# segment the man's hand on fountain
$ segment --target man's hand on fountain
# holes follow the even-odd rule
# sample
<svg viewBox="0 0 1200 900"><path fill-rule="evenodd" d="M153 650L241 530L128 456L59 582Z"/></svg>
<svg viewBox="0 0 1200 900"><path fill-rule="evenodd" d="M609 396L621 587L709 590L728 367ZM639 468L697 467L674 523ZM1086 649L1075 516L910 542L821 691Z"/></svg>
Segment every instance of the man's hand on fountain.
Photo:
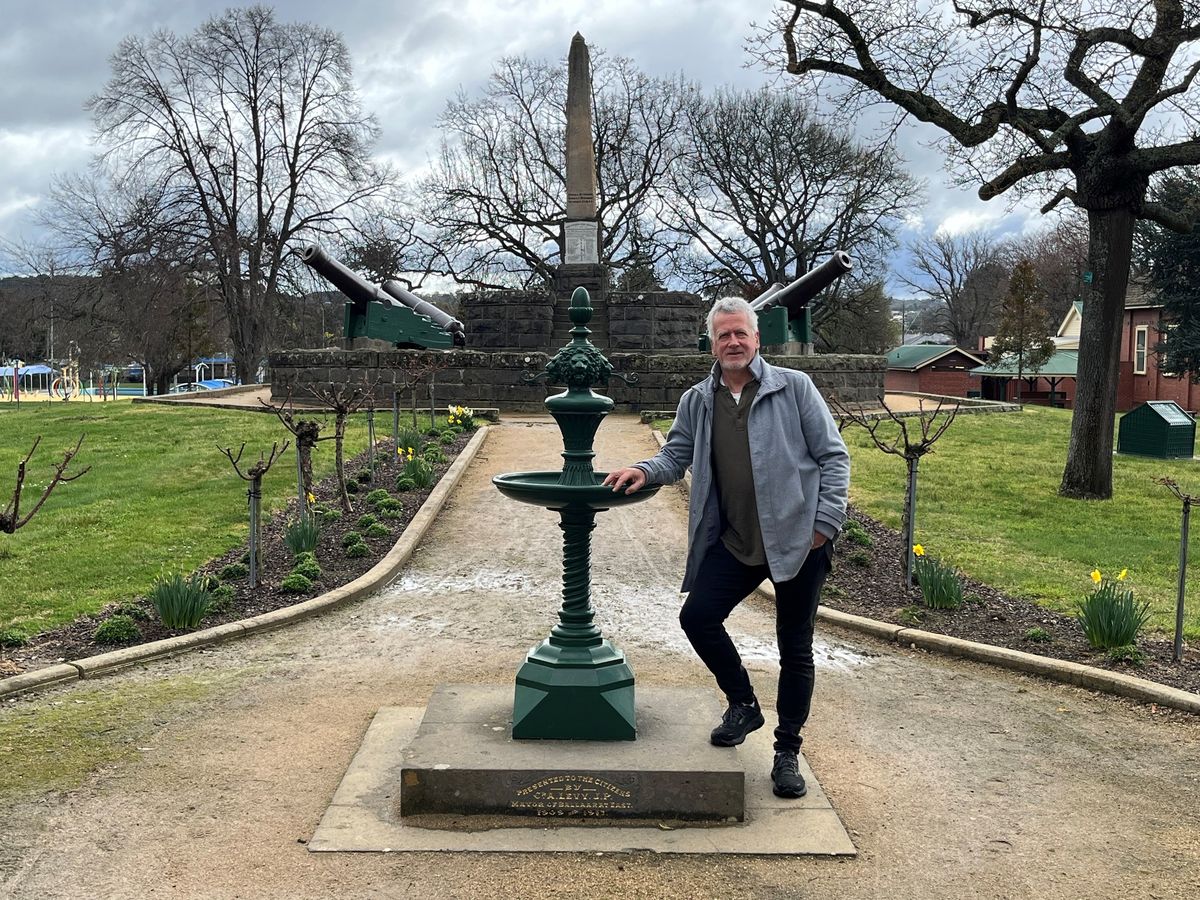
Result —
<svg viewBox="0 0 1200 900"><path fill-rule="evenodd" d="M646 473L639 467L626 467L610 472L605 478L602 484L611 486L614 492L618 492L627 486L623 493L631 494L643 487L646 482Z"/></svg>

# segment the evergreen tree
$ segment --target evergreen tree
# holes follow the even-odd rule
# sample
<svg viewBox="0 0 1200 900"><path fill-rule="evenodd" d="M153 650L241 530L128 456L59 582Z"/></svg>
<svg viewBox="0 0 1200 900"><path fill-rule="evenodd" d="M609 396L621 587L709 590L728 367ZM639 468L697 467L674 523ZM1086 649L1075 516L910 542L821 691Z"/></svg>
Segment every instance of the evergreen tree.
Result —
<svg viewBox="0 0 1200 900"><path fill-rule="evenodd" d="M1149 276L1151 285L1163 306L1163 319L1170 324L1160 326L1159 339L1153 350L1160 356L1160 368L1166 372L1188 373L1193 381L1200 382L1200 305L1197 301L1197 293L1200 288L1200 231L1179 233L1145 221L1137 232L1138 261L1142 270ZM1168 175L1155 187L1155 200L1174 209L1191 213L1200 211L1200 177L1190 169Z"/></svg>
<svg viewBox="0 0 1200 900"><path fill-rule="evenodd" d="M1017 365L1017 403L1021 402L1021 382L1026 372L1035 376L1054 354L1056 346L1049 335L1050 325L1046 303L1047 297L1039 284L1033 264L1028 260L1021 260L1014 268L1007 293L1002 303L999 328L992 345L992 352L996 358L1016 356Z"/></svg>

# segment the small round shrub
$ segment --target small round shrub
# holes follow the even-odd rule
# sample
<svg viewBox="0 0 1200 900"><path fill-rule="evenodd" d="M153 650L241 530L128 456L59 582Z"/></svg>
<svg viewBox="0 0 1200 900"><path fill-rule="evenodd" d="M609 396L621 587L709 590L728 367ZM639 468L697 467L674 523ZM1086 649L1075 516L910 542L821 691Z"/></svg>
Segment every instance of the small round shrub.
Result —
<svg viewBox="0 0 1200 900"><path fill-rule="evenodd" d="M394 498L389 498L388 500L384 501L377 505L377 510L381 516L388 511L403 510L403 504L398 500Z"/></svg>
<svg viewBox="0 0 1200 900"><path fill-rule="evenodd" d="M150 618L149 612L135 600L125 600L118 604L117 610L117 614L126 615L136 620L144 621ZM210 576L215 584L219 584L214 577Z"/></svg>
<svg viewBox="0 0 1200 900"><path fill-rule="evenodd" d="M429 444L423 452L422 456L426 461L432 465L437 465L445 463L447 459L446 455L438 445Z"/></svg>
<svg viewBox="0 0 1200 900"><path fill-rule="evenodd" d="M342 548L345 548L363 542L363 537L359 532L353 531L348 531L343 537L341 541Z"/></svg>
<svg viewBox="0 0 1200 900"><path fill-rule="evenodd" d="M359 492L360 486L357 482L351 479L346 482L346 490L348 494L355 494Z"/></svg>
<svg viewBox="0 0 1200 900"><path fill-rule="evenodd" d="M366 484L372 482L372 475L369 469L365 469L357 472L354 476L354 480L361 484Z"/></svg>
<svg viewBox="0 0 1200 900"><path fill-rule="evenodd" d="M366 536L370 538L385 538L390 536L390 531L386 526L381 523L376 523L369 526L365 532Z"/></svg>
<svg viewBox="0 0 1200 900"><path fill-rule="evenodd" d="M1025 632L1024 637L1027 641L1036 642L1048 642L1052 639L1050 635L1044 628L1038 627L1032 627Z"/></svg>
<svg viewBox="0 0 1200 900"><path fill-rule="evenodd" d="M322 507L319 511L314 508L313 513L316 519L323 525L327 525L340 520L342 517L342 511L337 508Z"/></svg>
<svg viewBox="0 0 1200 900"><path fill-rule="evenodd" d="M388 520L397 520L403 518L403 512L402 508L389 508L380 510L380 518Z"/></svg>
<svg viewBox="0 0 1200 900"><path fill-rule="evenodd" d="M366 544L361 542L349 545L345 550L345 555L349 558L360 558L370 555L370 550Z"/></svg>
<svg viewBox="0 0 1200 900"><path fill-rule="evenodd" d="M378 488L369 492L365 498L368 503L374 504L378 504L379 502L391 498L387 490L382 488Z"/></svg>
<svg viewBox="0 0 1200 900"><path fill-rule="evenodd" d="M231 608L234 597L234 590L232 586L224 584L219 586L210 592L210 602L208 608L208 613L223 613L227 611Z"/></svg>
<svg viewBox="0 0 1200 900"><path fill-rule="evenodd" d="M375 515L368 513L361 516L356 523L356 527L364 529L368 528L378 521Z"/></svg>
<svg viewBox="0 0 1200 900"><path fill-rule="evenodd" d="M843 526L843 530L844 538L848 543L862 547L872 547L874 543L870 535L860 523L853 519L848 519Z"/></svg>
<svg viewBox="0 0 1200 900"><path fill-rule="evenodd" d="M283 591L290 593L303 593L312 589L312 581L304 575L297 572L293 571L280 582L280 586Z"/></svg>
<svg viewBox="0 0 1200 900"><path fill-rule="evenodd" d="M0 629L0 648L18 648L26 645L27 639L24 633L14 628Z"/></svg>
<svg viewBox="0 0 1200 900"><path fill-rule="evenodd" d="M439 437L441 433L441 429L435 427L431 427L424 432L425 435L429 437L435 438Z"/></svg>
<svg viewBox="0 0 1200 900"><path fill-rule="evenodd" d="M292 570L292 574L300 574L311 581L315 581L321 577L322 571L315 557L311 557L302 561L298 561Z"/></svg>
<svg viewBox="0 0 1200 900"><path fill-rule="evenodd" d="M849 554L848 561L856 567L865 568L871 567L872 563L871 555L862 550L858 550Z"/></svg>
<svg viewBox="0 0 1200 900"><path fill-rule="evenodd" d="M445 446L453 444L457 439L457 434L450 431L444 431L439 437L439 443Z"/></svg>
<svg viewBox="0 0 1200 900"><path fill-rule="evenodd" d="M248 565L241 563L232 563L223 567L218 573L218 578L222 581L226 582L246 577L249 573Z"/></svg>
<svg viewBox="0 0 1200 900"><path fill-rule="evenodd" d="M126 644L139 639L142 635L138 626L131 616L118 614L110 617L101 623L93 634L93 639L96 643L108 645Z"/></svg>
<svg viewBox="0 0 1200 900"><path fill-rule="evenodd" d="M415 489L416 485L413 479L407 475L399 475L396 480L396 489L400 492L407 492Z"/></svg>

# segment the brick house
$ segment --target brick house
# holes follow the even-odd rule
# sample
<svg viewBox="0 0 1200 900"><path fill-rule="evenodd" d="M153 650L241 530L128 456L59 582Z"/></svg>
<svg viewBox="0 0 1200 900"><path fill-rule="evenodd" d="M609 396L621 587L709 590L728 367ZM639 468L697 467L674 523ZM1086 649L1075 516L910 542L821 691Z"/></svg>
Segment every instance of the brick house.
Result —
<svg viewBox="0 0 1200 900"><path fill-rule="evenodd" d="M1189 376L1167 373L1160 368L1160 359L1153 349L1162 339L1160 328L1164 323L1164 308L1151 291L1137 282L1130 282L1123 318L1118 371L1117 410L1123 412L1149 400L1171 400L1190 412L1200 411L1200 385L1193 383ZM1057 343L1077 348L1083 305L1077 301L1068 312L1056 338Z"/></svg>
<svg viewBox="0 0 1200 900"><path fill-rule="evenodd" d="M984 361L979 356L952 345L903 345L888 352L885 376L885 392L914 392L948 396L966 397L979 390L977 380L973 381L969 373L971 369L981 365Z"/></svg>

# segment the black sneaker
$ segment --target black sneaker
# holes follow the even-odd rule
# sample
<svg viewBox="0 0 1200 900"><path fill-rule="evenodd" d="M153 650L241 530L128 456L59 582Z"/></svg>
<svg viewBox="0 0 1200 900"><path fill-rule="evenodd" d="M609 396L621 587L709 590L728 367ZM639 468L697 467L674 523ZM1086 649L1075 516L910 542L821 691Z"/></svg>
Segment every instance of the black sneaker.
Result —
<svg viewBox="0 0 1200 900"><path fill-rule="evenodd" d="M722 722L711 733L711 743L716 746L730 747L742 744L747 734L762 727L765 721L758 703L748 704L735 703L730 705L722 716Z"/></svg>
<svg viewBox="0 0 1200 900"><path fill-rule="evenodd" d="M774 795L783 798L801 798L807 793L807 788L803 777L798 772L798 756L796 752L784 750L776 752L771 773Z"/></svg>

